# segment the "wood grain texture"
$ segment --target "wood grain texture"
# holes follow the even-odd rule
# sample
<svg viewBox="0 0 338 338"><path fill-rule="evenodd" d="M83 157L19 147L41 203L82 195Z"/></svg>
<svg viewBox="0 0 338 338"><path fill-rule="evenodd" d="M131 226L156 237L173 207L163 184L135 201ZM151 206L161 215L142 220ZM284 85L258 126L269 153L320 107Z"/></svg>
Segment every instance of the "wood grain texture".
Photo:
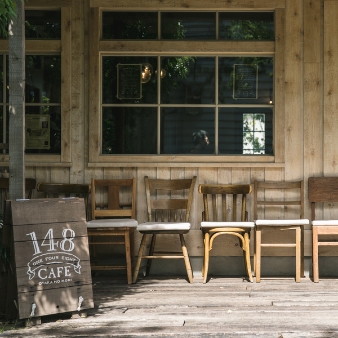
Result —
<svg viewBox="0 0 338 338"><path fill-rule="evenodd" d="M59 315L53 316L47 321L42 320L42 324L28 329L19 323L14 330L2 332L3 337L26 338L28 331L30 336L38 337L73 336L117 337L130 336L159 337L159 335L166 336L203 338L210 336L219 337L223 336L235 338L250 337L264 338L268 337L307 338L335 338L338 327L336 320L338 313L338 298L336 290L337 278L323 279L317 284L307 277L299 284L294 283L293 279L287 277L266 279L259 284L248 282L242 278L220 277L213 278L206 284L202 284L202 277L195 277L195 282L192 286L185 280L176 275L163 277L155 276L143 279L134 285L126 285L123 279L102 276L94 277L94 301L97 307L87 310L88 317L75 320ZM249 322L242 318L250 318Z"/></svg>

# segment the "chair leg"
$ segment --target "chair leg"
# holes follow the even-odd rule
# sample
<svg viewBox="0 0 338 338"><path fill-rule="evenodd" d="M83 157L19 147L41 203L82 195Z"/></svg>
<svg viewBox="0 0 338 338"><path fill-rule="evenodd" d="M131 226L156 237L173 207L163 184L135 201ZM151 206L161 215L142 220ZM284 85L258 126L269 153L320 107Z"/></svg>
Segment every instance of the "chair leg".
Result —
<svg viewBox="0 0 338 338"><path fill-rule="evenodd" d="M254 234L254 240L253 238L254 243L254 247L253 260L254 266L253 273L254 271L254 276L256 276L256 233L255 228L253 232Z"/></svg>
<svg viewBox="0 0 338 338"><path fill-rule="evenodd" d="M210 253L210 234L207 232L205 232L204 237L204 251L203 268L203 282L204 284L207 282L208 272L209 261Z"/></svg>
<svg viewBox="0 0 338 338"><path fill-rule="evenodd" d="M203 258L202 269L202 276L203 278L205 271L204 273L205 259L205 254L203 254ZM204 249L205 251L205 234L202 232L203 241Z"/></svg>
<svg viewBox="0 0 338 338"><path fill-rule="evenodd" d="M255 243L256 243L255 248L256 249L255 256L255 270L256 282L258 283L260 282L261 272L261 229L256 228Z"/></svg>
<svg viewBox="0 0 338 338"><path fill-rule="evenodd" d="M304 225L302 225L301 228L301 277L304 278L305 276L304 259L304 240L305 242L304 233Z"/></svg>
<svg viewBox="0 0 338 338"><path fill-rule="evenodd" d="M146 234L143 234L141 242L139 249L138 255L134 270L133 277L133 283L136 283L138 276L139 270L141 263L143 254L146 244Z"/></svg>
<svg viewBox="0 0 338 338"><path fill-rule="evenodd" d="M300 282L301 274L301 235L301 226L300 226L296 228L296 282L298 283Z"/></svg>
<svg viewBox="0 0 338 338"><path fill-rule="evenodd" d="M319 281L319 275L318 256L318 228L317 226L313 226L312 228L312 232L313 250L312 260L313 266L313 281L316 283L320 282Z"/></svg>
<svg viewBox="0 0 338 338"><path fill-rule="evenodd" d="M153 234L152 237L151 243L150 245L149 254L147 255L152 256L153 256L154 251L156 242L156 234ZM152 259L148 259L146 270L146 275L149 275L150 273L150 271L152 263Z"/></svg>
<svg viewBox="0 0 338 338"><path fill-rule="evenodd" d="M251 268L250 255L250 240L249 235L246 231L244 234L243 252L245 255L245 265L247 274L250 282L253 282L252 272Z"/></svg>
<svg viewBox="0 0 338 338"><path fill-rule="evenodd" d="M193 283L193 275L192 270L188 253L185 242L183 234L179 234L180 238L184 260L187 272L189 282L192 283Z"/></svg>
<svg viewBox="0 0 338 338"><path fill-rule="evenodd" d="M132 272L131 257L131 253L130 236L130 232L129 230L130 229L126 230L124 235L125 239L125 247L126 261L127 279L128 284L131 284L132 282Z"/></svg>

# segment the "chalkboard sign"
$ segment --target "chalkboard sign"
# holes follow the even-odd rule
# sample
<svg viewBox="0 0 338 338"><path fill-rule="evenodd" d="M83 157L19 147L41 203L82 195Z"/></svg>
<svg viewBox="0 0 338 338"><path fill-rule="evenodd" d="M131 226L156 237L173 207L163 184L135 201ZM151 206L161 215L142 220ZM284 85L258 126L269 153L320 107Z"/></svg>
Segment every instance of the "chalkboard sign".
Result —
<svg viewBox="0 0 338 338"><path fill-rule="evenodd" d="M85 203L82 198L55 199L40 199L9 201L6 207L6 219L11 221L6 226L11 228L12 236L11 245L13 273L8 277L8 290L12 290L8 296L7 304L15 302L17 313L15 317L21 319L39 317L47 315L65 312L77 312L94 307L86 221Z"/></svg>
<svg viewBox="0 0 338 338"><path fill-rule="evenodd" d="M142 98L142 85L141 81L142 77L142 64L117 64L117 98L122 99L138 99Z"/></svg>
<svg viewBox="0 0 338 338"><path fill-rule="evenodd" d="M249 64L234 64L233 88L233 99L257 99L258 95L258 66Z"/></svg>

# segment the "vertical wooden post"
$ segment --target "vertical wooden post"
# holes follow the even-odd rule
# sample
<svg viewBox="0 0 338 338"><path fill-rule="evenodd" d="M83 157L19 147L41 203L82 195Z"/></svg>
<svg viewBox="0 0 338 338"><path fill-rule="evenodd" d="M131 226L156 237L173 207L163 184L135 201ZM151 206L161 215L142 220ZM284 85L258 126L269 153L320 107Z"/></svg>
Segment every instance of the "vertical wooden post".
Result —
<svg viewBox="0 0 338 338"><path fill-rule="evenodd" d="M20 0L14 0L16 4L17 14L15 18L13 18L9 24L9 110L9 170L10 174L9 187L9 199L17 199L24 198L25 194L25 165L24 161L25 139L25 62L25 28L24 24L25 20L24 1Z"/></svg>

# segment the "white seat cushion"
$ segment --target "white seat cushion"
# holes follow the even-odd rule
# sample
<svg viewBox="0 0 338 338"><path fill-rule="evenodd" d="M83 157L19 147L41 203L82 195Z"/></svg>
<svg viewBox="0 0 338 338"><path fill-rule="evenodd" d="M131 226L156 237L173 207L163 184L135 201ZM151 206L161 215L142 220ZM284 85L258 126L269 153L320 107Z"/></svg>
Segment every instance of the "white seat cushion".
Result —
<svg viewBox="0 0 338 338"><path fill-rule="evenodd" d="M216 228L229 227L248 228L253 228L255 224L253 223L255 222L201 222L201 227L204 228Z"/></svg>
<svg viewBox="0 0 338 338"><path fill-rule="evenodd" d="M137 227L138 223L135 219L131 219L125 218L127 219L101 219L93 220L86 222L88 228L95 228L114 227Z"/></svg>
<svg viewBox="0 0 338 338"><path fill-rule="evenodd" d="M190 223L186 222L147 222L138 225L137 228L138 231L157 231L161 230L166 231L170 230L174 231L181 230L189 231L191 226Z"/></svg>
<svg viewBox="0 0 338 338"><path fill-rule="evenodd" d="M263 219L265 220L256 220L255 223L257 225L274 225L279 226L277 225L284 226L301 225L305 225L309 224L309 220L307 219L299 219L273 220L267 220Z"/></svg>
<svg viewBox="0 0 338 338"><path fill-rule="evenodd" d="M312 225L315 226L338 226L338 220L314 220L313 222L312 220Z"/></svg>

